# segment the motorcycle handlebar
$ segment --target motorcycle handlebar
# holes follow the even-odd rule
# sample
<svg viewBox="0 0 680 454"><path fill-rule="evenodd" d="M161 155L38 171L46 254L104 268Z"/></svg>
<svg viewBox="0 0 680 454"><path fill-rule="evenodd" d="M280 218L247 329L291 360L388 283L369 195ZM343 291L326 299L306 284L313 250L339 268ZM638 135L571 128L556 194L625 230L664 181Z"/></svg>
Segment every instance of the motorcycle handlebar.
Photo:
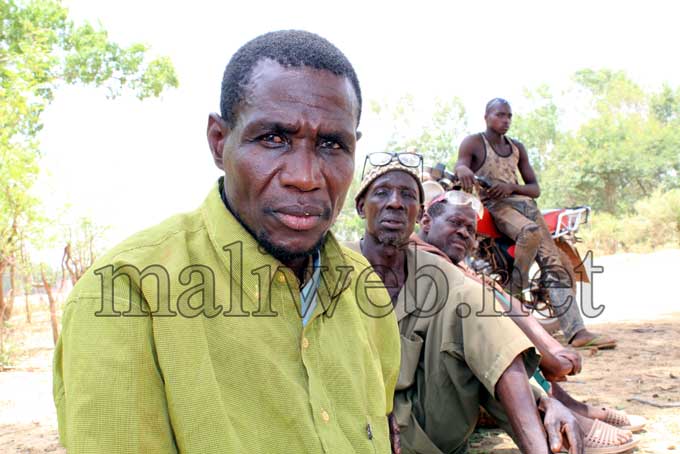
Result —
<svg viewBox="0 0 680 454"><path fill-rule="evenodd" d="M444 183L443 186L448 186L449 181L453 185L459 181L457 175L448 171L442 163L438 163L436 166L430 169L430 173L435 180L441 184ZM475 176L474 178L479 186L484 189L489 189L492 185L491 181L487 178L482 176ZM447 182L441 180L449 180Z"/></svg>

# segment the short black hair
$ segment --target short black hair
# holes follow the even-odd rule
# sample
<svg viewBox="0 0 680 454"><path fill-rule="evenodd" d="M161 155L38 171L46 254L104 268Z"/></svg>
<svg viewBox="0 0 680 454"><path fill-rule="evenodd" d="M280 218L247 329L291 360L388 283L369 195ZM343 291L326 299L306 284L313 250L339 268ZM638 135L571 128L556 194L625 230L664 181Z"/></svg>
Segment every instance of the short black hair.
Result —
<svg viewBox="0 0 680 454"><path fill-rule="evenodd" d="M499 104L504 105L510 108L510 103L506 100L502 98L493 98L493 99L489 101L486 105L485 112L485 114L488 114L492 108Z"/></svg>
<svg viewBox="0 0 680 454"><path fill-rule="evenodd" d="M347 58L337 47L324 38L311 32L296 30L281 30L260 35L242 46L231 58L225 69L222 82L220 104L221 116L231 128L235 124L235 108L242 101L245 88L249 82L254 68L262 59L270 59L286 67L308 67L327 70L336 75L347 77L353 86L358 102L358 109L357 126L361 115L362 100L359 82L353 67Z"/></svg>
<svg viewBox="0 0 680 454"><path fill-rule="evenodd" d="M444 212L447 201L446 199L442 199L430 205L427 210L427 213L432 220L439 216Z"/></svg>

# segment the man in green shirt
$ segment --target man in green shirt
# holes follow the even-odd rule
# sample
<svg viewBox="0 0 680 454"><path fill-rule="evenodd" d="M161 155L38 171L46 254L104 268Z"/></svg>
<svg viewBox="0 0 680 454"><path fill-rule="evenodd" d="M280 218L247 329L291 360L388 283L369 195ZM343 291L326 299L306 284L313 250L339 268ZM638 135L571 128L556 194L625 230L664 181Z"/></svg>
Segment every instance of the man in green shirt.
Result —
<svg viewBox="0 0 680 454"><path fill-rule="evenodd" d="M62 332L54 358L54 397L58 415L60 438L70 453L307 453L390 452L387 417L391 411L399 364L399 333L386 291L373 291L369 302L361 276L368 263L361 255L341 247L329 231L343 204L352 179L362 96L354 70L343 54L325 39L307 32L285 31L262 35L240 48L227 64L222 85L221 114L209 115L207 136L214 163L225 172L198 210L171 218L128 239L101 258L79 281L65 304Z"/></svg>
<svg viewBox="0 0 680 454"><path fill-rule="evenodd" d="M394 412L401 431L402 452L423 454L464 453L478 417L480 405L497 409L499 401L505 411L505 427L512 432L522 452L538 453L558 452L564 446L572 453L583 453L582 436L573 415L553 399L541 396L539 403L545 415L542 422L528 380L539 362L531 343L509 318L495 316L491 293L446 260L414 247L408 242L416 221L422 214L423 192L416 167L407 166L417 161L396 152L391 160L373 168L365 176L355 199L358 214L366 220L364 238L351 246L365 255L391 295L398 321L402 345L400 374L396 390Z"/></svg>

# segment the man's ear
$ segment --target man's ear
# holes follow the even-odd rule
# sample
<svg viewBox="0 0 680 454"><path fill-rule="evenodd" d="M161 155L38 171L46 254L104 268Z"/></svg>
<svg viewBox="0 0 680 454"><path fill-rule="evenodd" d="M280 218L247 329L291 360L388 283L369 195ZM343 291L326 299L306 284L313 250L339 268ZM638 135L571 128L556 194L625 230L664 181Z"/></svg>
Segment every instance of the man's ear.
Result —
<svg viewBox="0 0 680 454"><path fill-rule="evenodd" d="M362 197L356 201L356 205L355 205L357 213L358 214L360 218L365 219L364 202L364 197Z"/></svg>
<svg viewBox="0 0 680 454"><path fill-rule="evenodd" d="M362 132L357 130L356 133L356 139L357 141L361 139L362 135L363 135Z"/></svg>
<svg viewBox="0 0 680 454"><path fill-rule="evenodd" d="M228 136L230 130L225 121L216 113L211 113L208 118L207 133L207 137L212 156L215 164L219 169L224 170L223 159L224 143Z"/></svg>
<svg viewBox="0 0 680 454"><path fill-rule="evenodd" d="M419 222L421 226L422 231L426 234L429 234L429 231L431 226L432 220L430 216L426 212L422 214L422 216Z"/></svg>
<svg viewBox="0 0 680 454"><path fill-rule="evenodd" d="M420 223L423 218L424 214L424 208L422 204L421 204L419 208L419 211L416 218L416 222Z"/></svg>

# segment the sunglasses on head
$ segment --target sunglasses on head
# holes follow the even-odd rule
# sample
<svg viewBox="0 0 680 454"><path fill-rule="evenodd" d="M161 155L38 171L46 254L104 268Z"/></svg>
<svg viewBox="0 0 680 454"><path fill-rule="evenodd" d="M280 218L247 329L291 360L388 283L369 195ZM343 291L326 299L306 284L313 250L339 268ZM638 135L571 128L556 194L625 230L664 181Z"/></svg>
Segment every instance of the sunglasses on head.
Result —
<svg viewBox="0 0 680 454"><path fill-rule="evenodd" d="M423 164L423 159L422 155L410 152L403 152L399 153L395 152L375 152L367 155L364 162L361 178L363 179L365 175L366 164L369 163L374 167L380 167L388 165L395 160L405 167L414 168L420 167L421 178L422 180Z"/></svg>
<svg viewBox="0 0 680 454"><path fill-rule="evenodd" d="M479 198L478 198L473 195L466 192L455 190L450 190L436 197L430 202L430 206L433 204L443 200L453 205L464 206L470 206L478 215L479 219L483 219L484 211L483 206Z"/></svg>

